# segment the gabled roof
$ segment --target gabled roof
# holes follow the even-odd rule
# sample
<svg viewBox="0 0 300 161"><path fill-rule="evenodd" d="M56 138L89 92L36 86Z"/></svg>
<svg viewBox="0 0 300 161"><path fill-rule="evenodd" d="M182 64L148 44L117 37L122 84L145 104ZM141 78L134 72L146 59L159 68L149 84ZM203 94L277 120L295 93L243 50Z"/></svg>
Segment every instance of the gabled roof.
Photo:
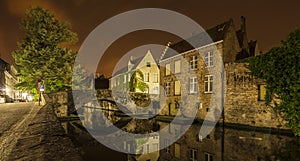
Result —
<svg viewBox="0 0 300 161"><path fill-rule="evenodd" d="M138 57L140 58L135 58L132 62L131 60L128 61L131 61L132 65L133 63L134 65L132 69L133 70L135 70L138 65L144 57ZM120 74L122 74L128 72L128 66L126 66L122 68L121 69L114 73L113 72L113 76L112 77L116 76Z"/></svg>
<svg viewBox="0 0 300 161"><path fill-rule="evenodd" d="M196 46L199 47L207 45L213 42L210 41L216 42L222 40L224 40L226 34L230 26L233 25L233 20L231 19L227 21L214 27L207 30L205 31L207 32L202 32L192 37L187 39L188 40L183 40L177 43L170 46L170 48L171 48L177 52L175 52L169 49L165 54L164 56L163 54L162 60L165 59L169 58L178 54L178 53L182 53L186 51L188 51L194 49L194 47L188 42L190 42ZM211 40L209 39L207 38L207 34L210 36Z"/></svg>

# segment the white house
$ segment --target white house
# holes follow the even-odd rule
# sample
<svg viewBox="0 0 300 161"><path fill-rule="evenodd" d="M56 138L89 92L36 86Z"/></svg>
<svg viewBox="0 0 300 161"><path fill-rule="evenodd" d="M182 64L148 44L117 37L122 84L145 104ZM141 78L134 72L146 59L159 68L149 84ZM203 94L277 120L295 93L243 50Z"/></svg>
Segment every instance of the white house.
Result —
<svg viewBox="0 0 300 161"><path fill-rule="evenodd" d="M160 77L159 75L160 71L157 64L150 51L151 50L148 50L144 57L140 57L135 59L132 56L128 62L128 63L127 67L123 68L115 73L114 74L111 78L110 81L110 88L114 91L129 91L129 83L131 79L133 73L138 70L142 72L144 78L143 82L147 84L149 88L145 90L144 93L148 93L152 95L158 95L159 93L159 83ZM138 89L135 89L135 93L136 92L142 93L142 91Z"/></svg>

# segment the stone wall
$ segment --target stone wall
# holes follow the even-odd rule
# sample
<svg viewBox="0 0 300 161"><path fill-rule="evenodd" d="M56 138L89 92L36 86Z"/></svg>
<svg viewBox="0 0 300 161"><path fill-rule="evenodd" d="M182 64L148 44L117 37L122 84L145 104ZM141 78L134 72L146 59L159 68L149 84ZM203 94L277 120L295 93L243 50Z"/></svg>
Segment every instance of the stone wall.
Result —
<svg viewBox="0 0 300 161"><path fill-rule="evenodd" d="M225 109L224 113L225 115L225 122L232 123L242 124L254 126L267 127L279 127L282 123L282 118L276 116L275 112L272 108L265 105L265 101L260 101L258 97L259 97L259 85L263 85L264 83L263 81L247 74L249 71L246 67L246 63L233 63L229 64L225 64L226 75L227 81L226 79L227 90L226 88Z"/></svg>
<svg viewBox="0 0 300 161"><path fill-rule="evenodd" d="M47 94L48 100L49 98L49 103L51 103L54 109L54 111L58 117L67 116L74 112L75 110L72 95L72 91L61 91L63 92L58 92Z"/></svg>
<svg viewBox="0 0 300 161"><path fill-rule="evenodd" d="M246 67L246 63L226 63L225 66L226 78L223 84L226 85L224 90L225 94L225 103L224 107L225 123L229 123L263 127L272 127L274 128L281 127L285 128L283 119L277 115L271 107L265 105L265 101L259 101L259 86L266 84L261 80L247 74L250 72ZM161 88L161 100L160 105L162 109L160 114L173 116L177 115L181 115L185 117L188 117L192 115L192 109L198 108L196 118L202 120L212 111L214 118L218 118L219 110L223 108L217 102L221 100L218 94L223 93L219 90L222 86L220 79L220 73L215 69L209 72L214 76L213 92L210 93L204 92L205 76L208 72L204 66L203 61L199 61L199 69L195 71L195 76L197 76L198 82L198 92L193 94L189 93L189 74L185 74L189 72L188 64L182 64L181 73L179 74L172 74L168 76L165 76L164 68L161 68L161 86L164 86L165 82L171 82L170 96L165 96L163 88ZM174 81L180 80L181 86L181 95L174 95ZM171 70L174 69L174 61L169 60L160 64L163 66L167 63L171 63ZM192 53L188 53L184 56L189 57ZM222 117L221 116L219 122L221 122Z"/></svg>

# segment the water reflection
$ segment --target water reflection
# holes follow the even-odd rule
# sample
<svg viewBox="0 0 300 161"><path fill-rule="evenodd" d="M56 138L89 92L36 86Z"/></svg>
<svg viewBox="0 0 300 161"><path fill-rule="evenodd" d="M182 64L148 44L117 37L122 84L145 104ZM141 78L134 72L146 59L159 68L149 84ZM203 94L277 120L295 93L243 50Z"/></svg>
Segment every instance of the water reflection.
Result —
<svg viewBox="0 0 300 161"><path fill-rule="evenodd" d="M195 124L191 126L184 136L180 137L176 142L162 150L150 153L147 153L169 144L170 138L166 137L163 135L153 135L153 137L147 138L140 138L127 142L123 142L123 148L129 150L142 150L147 154L135 155L127 155L123 153L112 150L100 144L82 128L80 121L72 121L74 122L63 123L66 131L74 143L80 150L85 161L86 160L125 160L154 161L158 160L165 161L171 161L175 160L182 161L245 161L279 160L281 161L294 160L299 160L300 146L299 139L290 136L282 135L278 135L248 130L249 131L228 128L216 127L206 138L199 137L200 124ZM178 129L175 127L170 127L169 132L174 134L178 133ZM155 121L155 123L162 127L166 126L166 122Z"/></svg>

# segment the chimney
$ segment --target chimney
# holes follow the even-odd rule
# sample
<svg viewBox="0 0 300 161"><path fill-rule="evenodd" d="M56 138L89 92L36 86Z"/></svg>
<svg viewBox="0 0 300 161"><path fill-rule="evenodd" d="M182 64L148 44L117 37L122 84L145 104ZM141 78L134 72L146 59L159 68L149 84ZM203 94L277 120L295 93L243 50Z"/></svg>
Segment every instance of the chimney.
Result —
<svg viewBox="0 0 300 161"><path fill-rule="evenodd" d="M246 18L243 16L241 16L241 24L240 28L241 26L241 31L245 33L246 31Z"/></svg>
<svg viewBox="0 0 300 161"><path fill-rule="evenodd" d="M130 61L132 62L136 59L135 56L130 56Z"/></svg>

